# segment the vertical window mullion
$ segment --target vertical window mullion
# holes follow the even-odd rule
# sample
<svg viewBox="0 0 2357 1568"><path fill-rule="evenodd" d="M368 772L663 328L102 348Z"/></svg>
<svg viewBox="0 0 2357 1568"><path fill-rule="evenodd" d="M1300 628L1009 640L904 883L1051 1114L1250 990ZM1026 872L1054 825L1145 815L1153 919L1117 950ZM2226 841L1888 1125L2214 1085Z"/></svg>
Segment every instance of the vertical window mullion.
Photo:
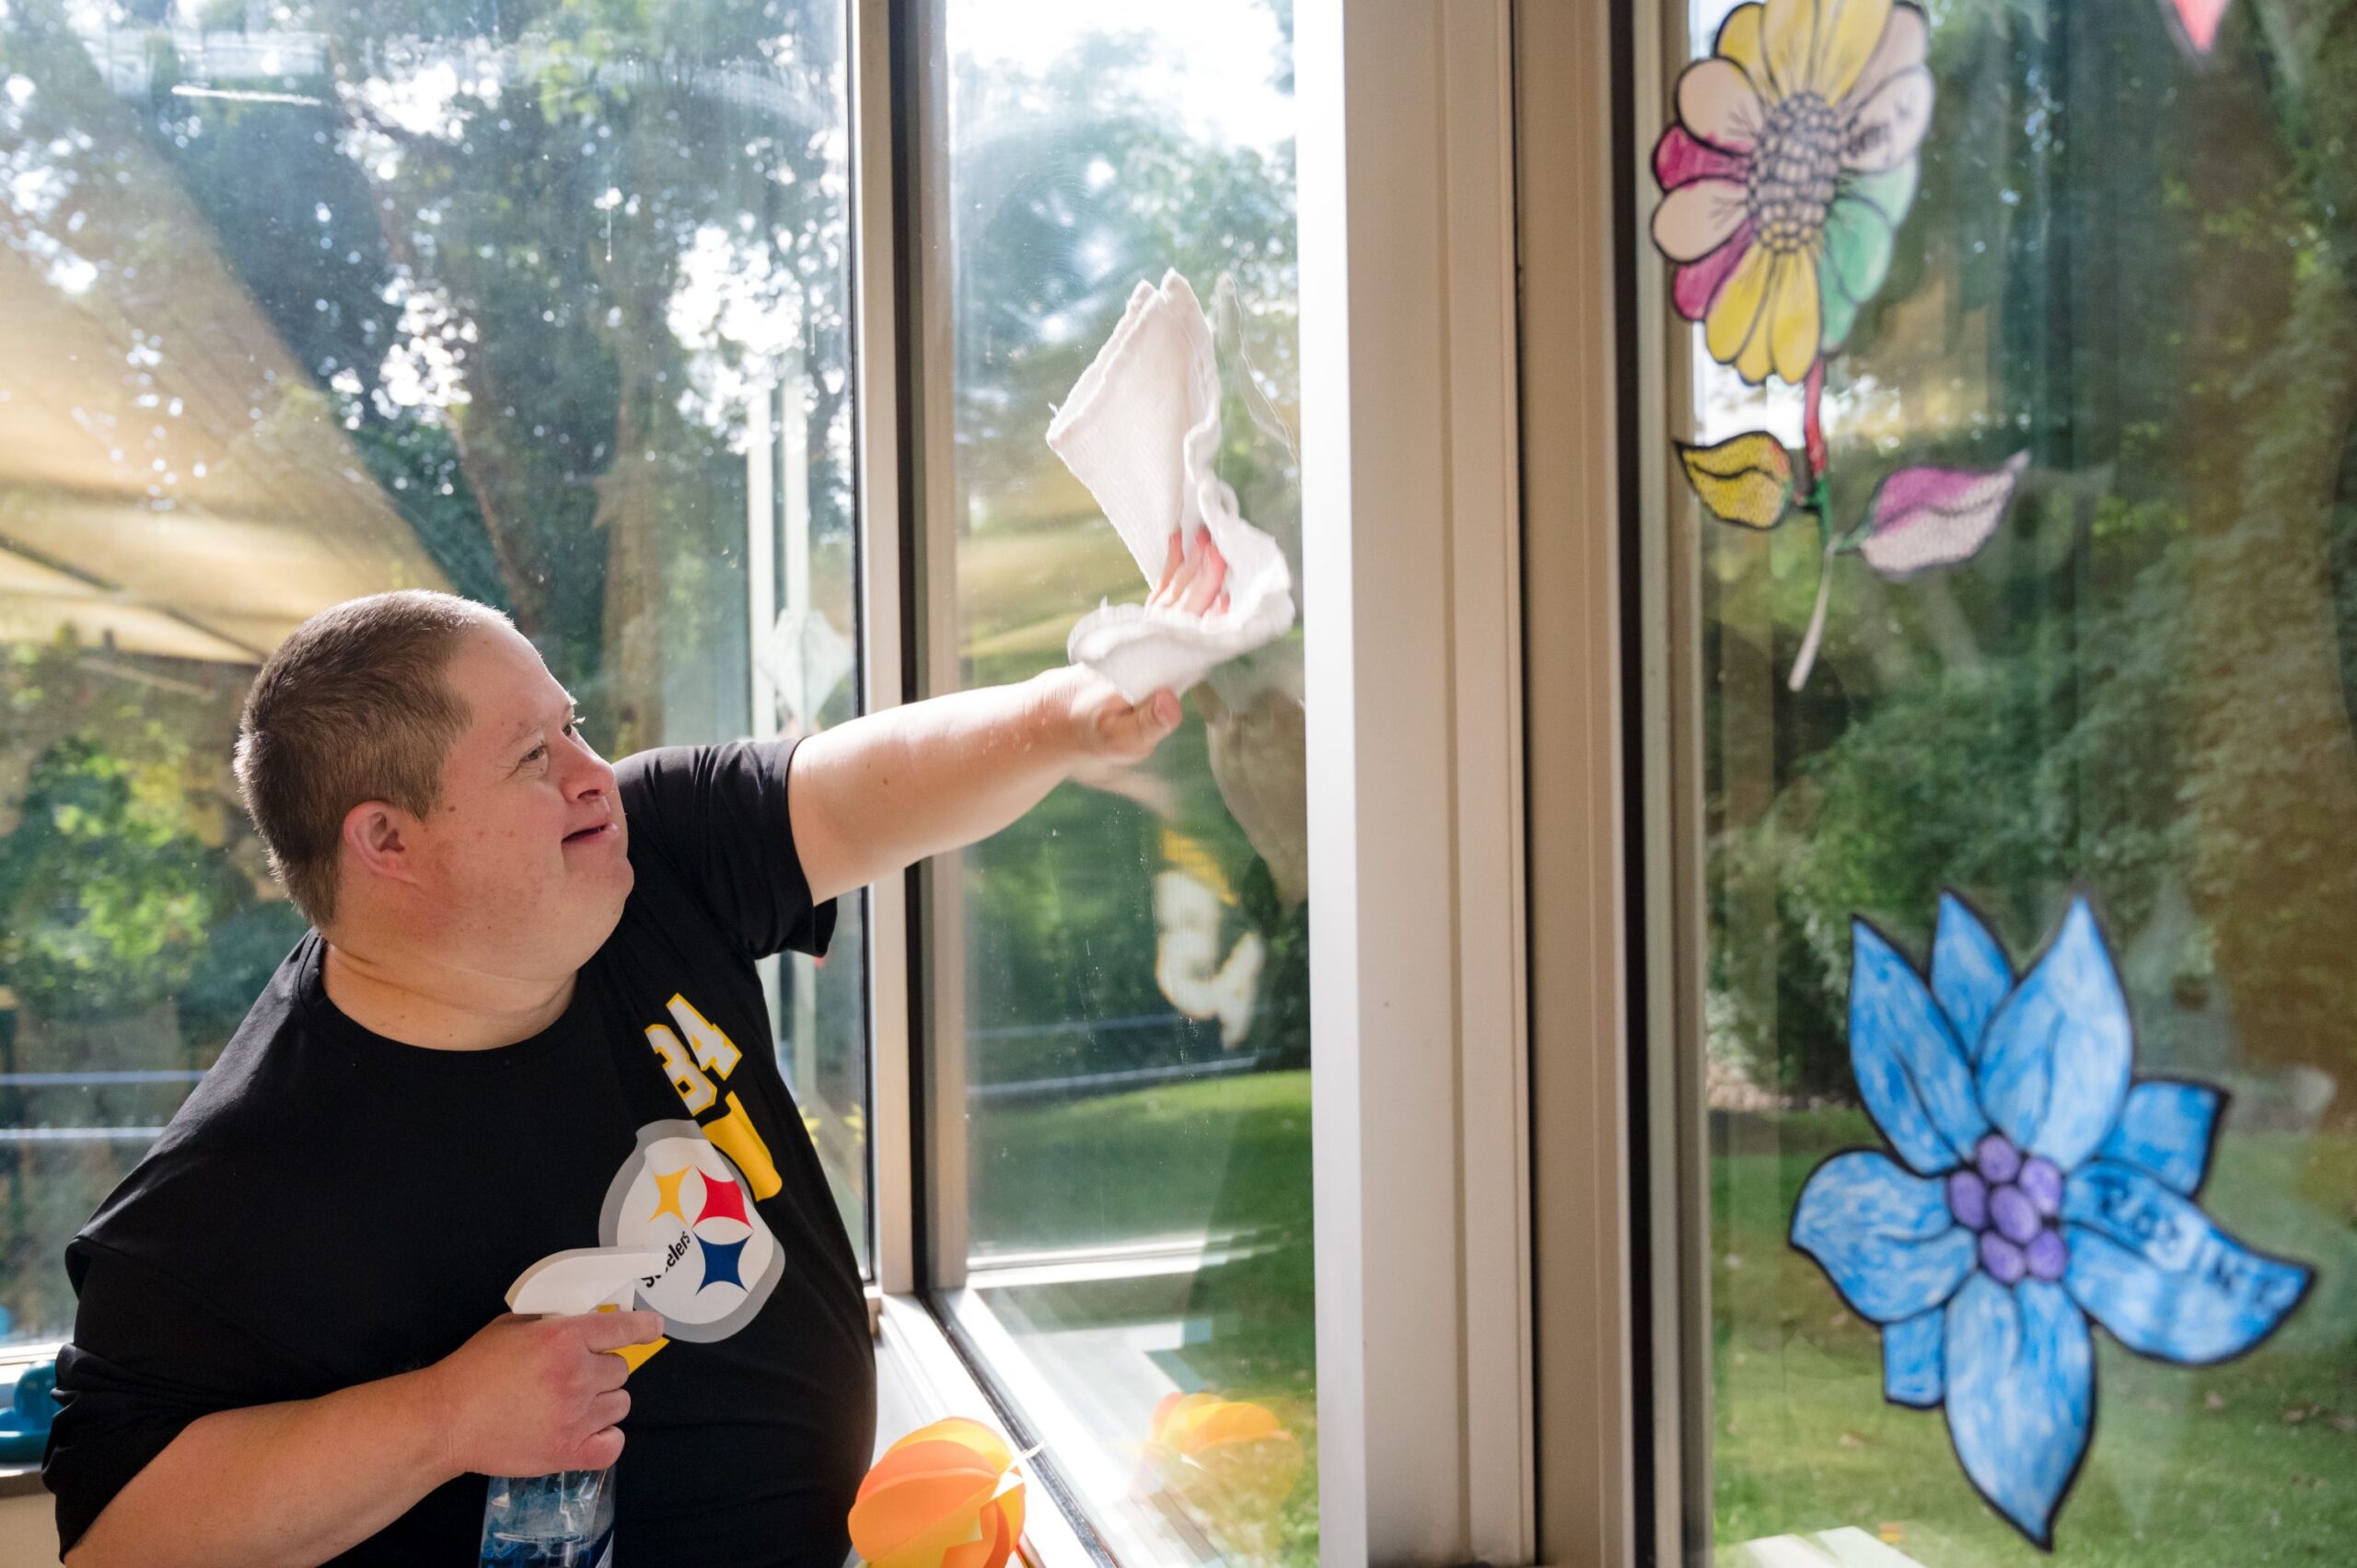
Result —
<svg viewBox="0 0 2357 1568"><path fill-rule="evenodd" d="M1651 1342L1637 1326L1635 1202L1632 1132L1631 946L1627 823L1652 804L1627 800L1622 587L1639 563L1623 551L1623 309L1616 285L1636 239L1620 216L1617 128L1628 109L1619 87L1611 8L1527 6L1516 8L1521 395L1526 633L1534 1283L1538 1388L1538 1559L1556 1562L1653 1561L1637 1500L1652 1411L1637 1404L1636 1383Z"/></svg>
<svg viewBox="0 0 2357 1568"><path fill-rule="evenodd" d="M860 633L865 712L878 712L904 701L902 508L903 505L900 303L891 58L888 42L891 0L850 0L855 301ZM912 1101L911 1097L910 948L905 882L888 877L868 889L870 1074L876 1278L882 1291L898 1295L915 1288Z"/></svg>
<svg viewBox="0 0 2357 1568"><path fill-rule="evenodd" d="M1528 1238L1521 940L1520 727L1511 84L1507 7L1450 2L1367 15L1329 3L1297 12L1303 281L1305 593L1320 615L1307 660L1312 902L1320 923L1310 961L1318 1065L1313 1083L1323 1562L1532 1558Z"/></svg>
<svg viewBox="0 0 2357 1568"><path fill-rule="evenodd" d="M957 594L959 495L954 423L956 359L948 185L951 133L946 19L941 0L900 0L896 32L904 51L896 78L907 155L900 167L909 234L925 237L904 259L908 381L906 430L912 455L909 541L914 695L930 696L958 691L966 684L959 656ZM964 853L953 852L930 858L918 875L919 903L909 927L918 982L920 1187L922 1280L929 1290L956 1290L965 1282L969 1247L968 1200Z"/></svg>
<svg viewBox="0 0 2357 1568"><path fill-rule="evenodd" d="M1672 526L1667 465L1643 458L1669 449L1669 408L1691 394L1690 331L1667 306L1666 274L1634 232L1624 240L1624 260L1632 260L1636 402L1626 416L1634 429L1640 613L1644 689L1630 733L1641 738L1644 772L1641 846L1645 927L1642 936L1647 1008L1631 1022L1642 1034L1646 1100L1631 1113L1645 1118L1648 1167L1632 1178L1645 1186L1649 1224L1635 1242L1648 1250L1649 1326L1633 1353L1650 1357L1652 1445L1639 1461L1652 1465L1654 1509L1636 1527L1649 1534L1662 1562L1709 1551L1712 1509L1708 1128L1703 1079L1706 877L1700 539L1692 529ZM1661 5L1629 11L1630 59L1626 115L1638 129L1661 123L1689 45L1685 8ZM1641 129L1631 150L1646 145Z"/></svg>

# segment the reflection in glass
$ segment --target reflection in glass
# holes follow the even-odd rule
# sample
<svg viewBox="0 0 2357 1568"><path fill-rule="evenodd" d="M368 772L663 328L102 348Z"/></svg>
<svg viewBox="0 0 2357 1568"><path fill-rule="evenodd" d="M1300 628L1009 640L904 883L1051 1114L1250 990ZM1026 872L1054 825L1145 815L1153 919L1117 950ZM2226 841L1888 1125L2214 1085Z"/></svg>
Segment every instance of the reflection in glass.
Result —
<svg viewBox="0 0 2357 1568"><path fill-rule="evenodd" d="M285 632L328 603L395 586L445 587L506 609L578 696L601 750L806 730L857 709L848 411L846 151L842 6L815 0L731 0L678 14L616 4L131 5L7 0L0 15L0 1339L51 1339L70 1326L72 1296L57 1266L64 1242L166 1122L300 931L236 804L226 765L245 682ZM848 908L832 957L773 975L782 1054L865 1256L865 1023L859 912Z"/></svg>
<svg viewBox="0 0 2357 1568"><path fill-rule="evenodd" d="M1067 784L1018 825L963 855L961 905L970 1307L958 1319L1109 1543L1134 1559L1313 1563L1316 1553L1305 826L1299 631L1271 649L1225 667L1187 698L1188 720L1146 768ZM1022 679L1063 661L1066 633L1097 604L1145 597L1128 550L1044 443L1049 419L1117 322L1132 287L1178 269L1212 315L1222 377L1224 442L1217 464L1248 520L1278 540L1300 585L1298 476L1289 434L1297 396L1288 6L1230 0L1178 14L1133 4L1048 6L946 0L956 479L955 597L962 679L976 685Z"/></svg>
<svg viewBox="0 0 2357 1568"><path fill-rule="evenodd" d="M1673 527L1699 529L1701 839L1703 850L1712 1522L1719 1562L1783 1561L1797 1537L1837 1557L1962 1568L2038 1562L2042 1528L2060 1563L2334 1560L2357 1523L2349 1446L2357 1429L2357 1118L2348 1091L2357 830L2357 233L2338 150L2351 131L2351 37L2275 0L2201 6L2079 3L1923 7L1937 109L1919 150L1920 186L1823 381L1821 449L1812 388L1746 388L1696 331L1673 429L1703 448L1761 429L1824 488L1831 540L1862 540L1864 559L1832 561L1814 523L1728 528L1679 494ZM1758 8L1681 6L1695 51L1744 56ZM1789 683L1829 572L1837 584L1805 686ZM1956 1284L1936 1313L1914 1310L1948 1283L1907 1272L1942 1247ZM1972 546L1910 556L1899 533L1922 527ZM2093 1429L2075 1469L2046 1423ZM2045 1064L2036 1103L2005 1059ZM1992 1380L2046 1397L1972 1403ZM2055 1353L2013 1357L2014 1325Z"/></svg>

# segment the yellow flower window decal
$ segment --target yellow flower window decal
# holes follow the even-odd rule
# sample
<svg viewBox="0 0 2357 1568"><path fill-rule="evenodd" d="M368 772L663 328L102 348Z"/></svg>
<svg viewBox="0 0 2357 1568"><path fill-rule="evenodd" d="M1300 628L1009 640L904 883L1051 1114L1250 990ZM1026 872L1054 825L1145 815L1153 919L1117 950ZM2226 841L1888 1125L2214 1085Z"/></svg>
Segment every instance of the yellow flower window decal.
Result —
<svg viewBox="0 0 2357 1568"><path fill-rule="evenodd" d="M1713 54L1687 68L1676 88L1678 118L1655 145L1655 172L1666 193L1652 224L1655 245L1678 268L1673 295L1681 315L1703 322L1709 352L1754 385L1773 376L1800 386L1822 354L1838 350L1888 270L1896 232L1915 195L1918 149L1931 122L1934 87L1924 64L1929 26L1921 9L1891 0L1769 0L1737 7L1721 27Z"/></svg>
<svg viewBox="0 0 2357 1568"><path fill-rule="evenodd" d="M1709 446L1679 446L1680 465L1703 510L1719 522L1766 531L1796 512L1815 515L1823 545L1817 600L1787 680L1795 691L1807 681L1824 633L1837 556L1857 552L1875 572L1894 579L1969 560L1998 528L2028 462L2021 452L1989 469L1909 468L1886 475L1858 526L1840 534L1829 524L1822 403L1828 360L1840 352L1889 273L1898 236L1917 192L1919 152L1932 122L1935 90L1926 62L1931 27L1922 9L1898 0L1770 0L1739 6L1722 23L1712 54L1688 66L1676 86L1677 118L1655 143L1652 168L1664 196L1651 222L1654 243L1673 268L1671 301L1682 318L1700 323L1706 351L1752 386L1780 380L1802 390L1804 448L1797 463L1772 435L1754 430Z"/></svg>

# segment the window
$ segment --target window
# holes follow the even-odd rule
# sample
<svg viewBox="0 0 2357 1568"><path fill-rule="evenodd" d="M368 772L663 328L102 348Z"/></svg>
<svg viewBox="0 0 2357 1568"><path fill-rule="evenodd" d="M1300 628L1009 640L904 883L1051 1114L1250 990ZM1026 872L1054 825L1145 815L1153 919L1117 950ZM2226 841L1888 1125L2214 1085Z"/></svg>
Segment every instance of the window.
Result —
<svg viewBox="0 0 2357 1568"><path fill-rule="evenodd" d="M962 1139L963 1287L951 1319L1121 1561L1317 1561L1306 818L1300 632L1284 643L1222 670L1187 700L1186 723L1146 769L1071 784L935 881L933 1047L962 1077L962 1101L941 1111ZM1050 417L1120 320L1133 286L1177 269L1213 319L1224 401L1220 469L1248 519L1283 540L1301 579L1289 6L1233 0L1181 14L1140 5L1041 7L991 0L946 0L939 13L946 65L945 295L956 356L942 418L954 452L947 491L928 497L938 581L936 679L972 685L1019 679L1064 662L1066 633L1086 608L1145 593L1125 546L1043 440Z"/></svg>
<svg viewBox="0 0 2357 1568"><path fill-rule="evenodd" d="M664 11L547 6L6 3L0 11L0 298L12 347L0 367L0 621L7 708L0 737L0 1162L8 1217L0 1261L0 1339L41 1342L71 1329L62 1247L168 1120L303 927L269 880L226 768L243 688L273 645L309 613L347 597L405 585L447 587L505 608L581 699L592 739L610 757L652 745L816 729L856 712L860 689L850 421L848 143L842 6L819 0ZM864 920L847 904L830 958L773 968L777 1050L865 1257L868 1234Z"/></svg>
<svg viewBox="0 0 2357 1568"><path fill-rule="evenodd" d="M2330 1559L2348 1537L2357 1127L2348 1095L2357 801L2356 274L2342 175L2352 38L2265 0L1821 7L1740 5L1704 0L1659 11L1671 41L1655 161L1657 322L1679 314L1665 388L1680 451L1647 454L1667 470L1672 733L1696 738L1675 762L1669 834L1696 856L1689 901L1666 863L1651 868L1702 936L1681 977L1692 1006L1655 1082L1684 1075L1701 1156L1686 1189L1689 1507L1723 1562L1840 1561L2068 1563Z"/></svg>
<svg viewBox="0 0 2357 1568"><path fill-rule="evenodd" d="M270 882L226 774L239 698L276 641L322 606L391 586L443 586L507 608L575 692L604 750L816 729L904 695L1018 679L1060 663L1075 617L1144 588L1095 502L1044 446L1045 426L1142 282L1184 275L1213 326L1224 433L1214 466L1327 619L1218 672L1149 767L1071 784L1004 835L848 901L830 958L771 966L778 1057L882 1295L888 1439L902 1415L997 1411L1037 1443L1034 1538L1127 1561L1309 1562L1391 1551L1526 1562L1535 1532L1516 512L1513 13L1505 0L1434 0L1377 28L1286 0L1214 0L1189 9L976 0L736 0L699 6L0 0L0 638L10 707L0 727L0 1342L37 1344L71 1326L61 1248L164 1125L301 929ZM1321 844L1329 941L1309 945L1311 840ZM1312 958L1328 1028L1312 1097ZM1313 1202L1342 1216L1313 1248Z"/></svg>

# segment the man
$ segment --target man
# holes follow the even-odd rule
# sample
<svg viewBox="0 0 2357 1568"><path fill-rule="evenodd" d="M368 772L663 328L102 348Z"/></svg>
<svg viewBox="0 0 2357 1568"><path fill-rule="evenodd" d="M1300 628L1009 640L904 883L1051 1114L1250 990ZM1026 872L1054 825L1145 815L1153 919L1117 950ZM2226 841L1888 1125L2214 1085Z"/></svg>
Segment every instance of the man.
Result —
<svg viewBox="0 0 2357 1568"><path fill-rule="evenodd" d="M1133 706L1097 676L1075 668L864 717L801 742L650 750L610 767L581 736L570 696L496 611L447 596L406 591L343 604L308 621L275 653L249 694L237 757L239 784L281 882L314 923L160 1141L67 1249L80 1311L59 1368L61 1412L45 1468L70 1568L474 1563L488 1475L620 1466L617 1557L631 1567L842 1564L847 1512L874 1443L873 1356L854 1257L772 1053L755 959L787 947L824 952L838 895L1001 829L1075 772L1142 761L1179 720L1172 692ZM591 1246L646 1248L661 1259L627 1311L532 1319L500 1315L508 1283L546 1254ZM1197 614L1217 604L1225 568L1209 545L1186 559L1176 546L1155 601Z"/></svg>

